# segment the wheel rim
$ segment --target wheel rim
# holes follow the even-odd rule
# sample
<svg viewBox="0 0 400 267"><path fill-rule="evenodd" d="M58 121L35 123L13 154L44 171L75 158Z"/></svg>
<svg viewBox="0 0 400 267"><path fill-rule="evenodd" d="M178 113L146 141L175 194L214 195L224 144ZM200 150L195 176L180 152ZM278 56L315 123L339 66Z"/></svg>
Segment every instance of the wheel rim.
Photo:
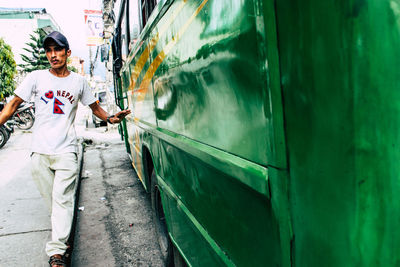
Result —
<svg viewBox="0 0 400 267"><path fill-rule="evenodd" d="M20 114L20 124L17 125L18 128L25 130L30 129L32 127L34 119L32 115L29 113L25 113L25 112Z"/></svg>

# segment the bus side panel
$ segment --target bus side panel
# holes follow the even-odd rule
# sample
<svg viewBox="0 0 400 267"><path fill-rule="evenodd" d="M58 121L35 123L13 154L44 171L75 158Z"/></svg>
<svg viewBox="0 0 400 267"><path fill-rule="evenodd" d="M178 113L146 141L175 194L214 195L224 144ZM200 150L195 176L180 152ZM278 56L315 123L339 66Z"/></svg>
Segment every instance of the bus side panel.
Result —
<svg viewBox="0 0 400 267"><path fill-rule="evenodd" d="M199 230L188 217L183 210L182 206L179 205L178 199L169 193L168 189L161 185L163 205L166 212L168 227L171 234L171 238L178 248L182 251L182 255L187 259L191 266L229 266L229 262L227 265L204 238L204 237L199 231Z"/></svg>
<svg viewBox="0 0 400 267"><path fill-rule="evenodd" d="M154 77L155 110L159 127L178 136L175 140L161 141L162 171L161 179L170 190L163 190L163 197L169 203L168 222L172 236L193 266L203 266L217 256L226 264L230 262L240 266L281 265L281 249L278 222L266 193L262 194L242 182L237 176L242 167L234 164L229 165L230 171L222 171L228 167L224 164L209 164L208 159L210 155L199 156L192 153L196 148L182 150L180 137L184 136L194 141L223 151L234 157L265 165L268 165L270 102L268 95L267 82L261 71L257 32L255 21L255 3L251 1L236 1L199 0L195 1L175 1L167 14L157 24L157 35L178 7L184 5L181 12L165 34L159 36L159 40L152 54L153 62L161 61ZM252 183L258 178L249 174L245 178ZM207 240L201 229L203 227L211 240ZM260 191L267 190L268 185L264 185ZM213 250L214 256L205 256ZM188 31L183 32L189 21ZM196 244L207 244L203 248ZM192 215L196 222L190 219ZM169 52L164 58L160 57Z"/></svg>
<svg viewBox="0 0 400 267"><path fill-rule="evenodd" d="M156 30L160 35L159 40L152 54L153 59L162 61L154 75L155 104L158 126L221 149L266 166L268 162L270 112L270 103L265 74L262 70L259 51L256 24L255 5L253 1L235 1L197 0L195 1L175 1L167 13L158 23ZM163 27L181 4L182 9L166 33L161 34Z"/></svg>
<svg viewBox="0 0 400 267"><path fill-rule="evenodd" d="M400 266L400 234L399 230L400 212L400 164L400 115L400 49L400 2L384 0L346 1L320 0L292 1L276 1L280 51L283 96L285 101L285 114L290 177L291 206L294 236L293 251L294 266Z"/></svg>
<svg viewBox="0 0 400 267"><path fill-rule="evenodd" d="M219 247L233 263L239 266L280 265L281 256L280 251L279 231L276 219L272 211L271 203L266 196L241 183L233 174L241 172L241 166L230 166L229 173L220 171L227 166L211 165L207 163L209 155L204 155L204 159L177 148L173 143L161 141L161 150L165 177L162 177L167 185L173 190L173 194L177 196L184 206ZM201 229L196 229L196 224L188 219L188 215L182 211L182 207L178 205L171 195L168 195L171 220L169 220L173 237L194 266L203 266L204 261L209 259L203 259L200 247L196 249L198 243L203 244L211 249L212 245L206 244L204 238L200 237ZM194 235L187 235L187 232L198 232ZM247 177L252 180L251 174ZM218 254L218 249L213 252Z"/></svg>
<svg viewBox="0 0 400 267"><path fill-rule="evenodd" d="M259 52L255 5L254 1L202 0L190 1L176 0L156 25L149 27L148 39L134 56L125 77L131 84L126 90L133 114L127 121L135 168L143 179L143 167L141 146L149 138L148 133L161 138L159 155L152 151L155 160L162 160L157 170L162 186L162 197L166 209L167 223L173 239L193 266L211 266L216 264L247 266L268 265L281 265L281 247L276 207L271 206L267 171L270 134L270 101L263 64ZM198 154L199 146L206 147L208 152ZM184 137L191 141L183 149ZM221 155L214 161L214 152ZM155 86L153 99L152 82ZM260 172L252 174L253 168Z"/></svg>
<svg viewBox="0 0 400 267"><path fill-rule="evenodd" d="M159 147L160 149L160 141L158 137L153 135L149 130L149 127L142 124L139 126L144 126L143 133L141 141L142 162L141 166L144 176L143 175L144 180L142 181L146 189L146 191L150 193L151 189L151 169L150 165L152 165L157 175L162 175L162 171ZM150 154L146 154L144 150L148 150L146 151ZM144 158L148 156L151 158ZM147 173L147 178L146 176Z"/></svg>
<svg viewBox="0 0 400 267"><path fill-rule="evenodd" d="M154 112L154 107L152 83L151 78L146 74L151 65L150 58L148 54L148 44L145 40L138 48L136 52L130 55L132 58L129 65L124 68L122 72L123 90L128 103L128 107L132 110L132 115L126 118L127 128L132 159L132 163L140 179L146 188L146 190L148 185L144 179L144 171L142 150L144 137L148 133L140 126L140 122L144 122L148 128L156 128L156 120Z"/></svg>

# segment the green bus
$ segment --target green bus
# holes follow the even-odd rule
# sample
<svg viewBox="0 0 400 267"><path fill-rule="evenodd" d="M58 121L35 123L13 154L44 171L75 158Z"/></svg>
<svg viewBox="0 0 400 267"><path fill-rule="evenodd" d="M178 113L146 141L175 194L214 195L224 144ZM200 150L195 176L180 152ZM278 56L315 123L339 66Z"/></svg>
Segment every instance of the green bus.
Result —
<svg viewBox="0 0 400 267"><path fill-rule="evenodd" d="M157 231L166 266L396 266L400 266L400 94L400 0L394 0L159 0L122 0L112 43L115 92L118 106L133 110L120 129L133 165L144 187L151 195Z"/></svg>

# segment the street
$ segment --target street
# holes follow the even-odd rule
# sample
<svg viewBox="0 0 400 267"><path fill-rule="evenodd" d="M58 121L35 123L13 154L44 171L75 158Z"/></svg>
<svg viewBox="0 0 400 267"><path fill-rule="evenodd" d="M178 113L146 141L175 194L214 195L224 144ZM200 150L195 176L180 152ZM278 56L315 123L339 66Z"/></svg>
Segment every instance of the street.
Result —
<svg viewBox="0 0 400 267"><path fill-rule="evenodd" d="M86 109L80 106L76 120L76 128L78 136L86 141L82 170L81 184L78 207L79 207L75 232L74 249L72 256L72 266L162 266L159 248L154 233L151 214L151 205L149 196L143 188L132 167L124 146L115 128L107 131L106 127L94 128L89 124L90 129L85 128ZM31 132L16 129L7 143L0 151L0 266L48 266L47 262L48 258L44 251L45 243L50 237L51 230L50 221L50 214L35 185L31 178L29 152Z"/></svg>

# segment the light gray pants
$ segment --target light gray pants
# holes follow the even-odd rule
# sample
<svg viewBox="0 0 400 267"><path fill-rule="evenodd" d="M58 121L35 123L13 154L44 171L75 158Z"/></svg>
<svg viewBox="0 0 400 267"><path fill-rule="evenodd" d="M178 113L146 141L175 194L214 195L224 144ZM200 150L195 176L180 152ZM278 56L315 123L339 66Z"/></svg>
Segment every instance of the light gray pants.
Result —
<svg viewBox="0 0 400 267"><path fill-rule="evenodd" d="M33 153L31 158L32 162L32 177L37 187L50 209L51 213L52 236L52 240L46 244L46 252L48 256L59 254L63 255L67 248L66 243L70 235L73 218L78 169L77 157L77 153L68 153L56 155L48 155Z"/></svg>

